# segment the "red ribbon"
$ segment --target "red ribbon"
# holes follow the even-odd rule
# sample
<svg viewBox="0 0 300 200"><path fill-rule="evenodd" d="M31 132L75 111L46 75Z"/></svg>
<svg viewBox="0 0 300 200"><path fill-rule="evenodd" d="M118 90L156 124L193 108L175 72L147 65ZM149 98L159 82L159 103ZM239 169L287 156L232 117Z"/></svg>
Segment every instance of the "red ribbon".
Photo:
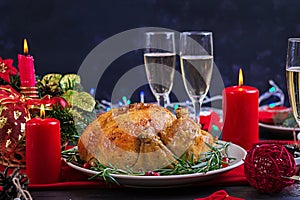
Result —
<svg viewBox="0 0 300 200"><path fill-rule="evenodd" d="M19 93L9 85L0 85L0 104L4 105L5 104L23 103L28 109L39 108L40 108L42 104L47 108L51 108L54 104L58 103L56 97L52 98L50 95L46 95L40 99L27 99Z"/></svg>
<svg viewBox="0 0 300 200"><path fill-rule="evenodd" d="M225 190L221 190L214 192L214 193L207 197L201 198L197 198L193 200L244 200L241 198L233 197L228 194Z"/></svg>
<svg viewBox="0 0 300 200"><path fill-rule="evenodd" d="M10 86L8 85L1 85L0 88L0 102L1 104L14 103L23 102L25 101L17 91Z"/></svg>
<svg viewBox="0 0 300 200"><path fill-rule="evenodd" d="M27 107L30 108L40 108L42 104L46 107L50 107L52 106L52 102L51 97L50 95L45 95L43 98L39 99L28 99L27 102Z"/></svg>

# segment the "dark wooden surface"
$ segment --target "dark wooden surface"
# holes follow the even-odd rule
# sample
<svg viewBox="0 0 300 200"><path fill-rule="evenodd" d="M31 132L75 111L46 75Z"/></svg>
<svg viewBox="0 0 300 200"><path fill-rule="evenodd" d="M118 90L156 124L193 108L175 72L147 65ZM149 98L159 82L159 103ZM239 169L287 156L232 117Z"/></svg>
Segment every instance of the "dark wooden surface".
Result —
<svg viewBox="0 0 300 200"><path fill-rule="evenodd" d="M225 190L229 195L250 200L255 199L285 199L289 200L300 199L300 189L298 194L292 194L286 189L280 193L272 194L263 194L258 192L253 188L249 186L231 186L229 187L187 187L179 188L157 189L145 189L133 188L103 189L73 190L47 191L31 191L32 196L34 199L43 200L53 199L58 200L68 199L77 200L90 199L113 200L117 199L128 200L189 200L197 198L209 196L209 195L218 190Z"/></svg>

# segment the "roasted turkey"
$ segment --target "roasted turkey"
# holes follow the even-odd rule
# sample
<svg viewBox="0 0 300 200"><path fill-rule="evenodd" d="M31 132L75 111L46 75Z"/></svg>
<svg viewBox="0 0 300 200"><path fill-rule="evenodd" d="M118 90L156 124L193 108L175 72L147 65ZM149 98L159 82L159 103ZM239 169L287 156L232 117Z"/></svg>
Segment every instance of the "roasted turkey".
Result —
<svg viewBox="0 0 300 200"><path fill-rule="evenodd" d="M168 110L155 104L136 103L123 107L114 109L102 114L93 122L88 126L82 134L78 142L78 149L80 158L91 164L96 159L101 163L106 165L110 164L121 169L131 169L135 171L142 170L146 171L164 167L172 167L172 163L176 162L174 157L180 157L184 154L187 154L187 159L191 159L193 154L194 161L198 160L202 153L208 151L209 147L204 143L212 144L214 141L212 135L205 131L189 117L189 113L184 109L176 109L176 116Z"/></svg>

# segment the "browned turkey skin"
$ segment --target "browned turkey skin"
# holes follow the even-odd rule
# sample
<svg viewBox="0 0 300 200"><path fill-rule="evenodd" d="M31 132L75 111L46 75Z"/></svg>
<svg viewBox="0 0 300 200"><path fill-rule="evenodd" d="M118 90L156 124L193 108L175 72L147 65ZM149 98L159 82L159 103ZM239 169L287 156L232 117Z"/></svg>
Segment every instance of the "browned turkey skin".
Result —
<svg viewBox="0 0 300 200"><path fill-rule="evenodd" d="M101 115L85 129L78 142L78 149L80 158L90 163L96 158L101 163L106 165L110 164L121 169L127 169L128 167L135 171L140 170L146 171L164 167L172 167L171 163L175 161L174 157L180 157L186 153L189 160L193 154L194 161L198 160L202 153L209 150L205 142L212 144L214 140L210 133L201 130L200 126L192 120L184 109L176 109L176 117L168 110L154 104L148 104L140 103L129 105L125 107L113 109Z"/></svg>

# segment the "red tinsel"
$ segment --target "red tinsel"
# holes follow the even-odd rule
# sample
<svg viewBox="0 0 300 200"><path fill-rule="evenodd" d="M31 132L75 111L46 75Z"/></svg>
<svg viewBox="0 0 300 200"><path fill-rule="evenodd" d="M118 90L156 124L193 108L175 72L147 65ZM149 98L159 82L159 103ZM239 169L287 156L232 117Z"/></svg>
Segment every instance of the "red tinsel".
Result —
<svg viewBox="0 0 300 200"><path fill-rule="evenodd" d="M244 165L244 169L245 175L250 185L255 188L260 192L264 193L268 193L279 192L285 187L294 183L294 181L289 179L283 178L283 176L290 177L294 175L296 167L295 161L293 157L282 144L277 144L268 143L264 144L258 144L253 146L247 154Z"/></svg>

